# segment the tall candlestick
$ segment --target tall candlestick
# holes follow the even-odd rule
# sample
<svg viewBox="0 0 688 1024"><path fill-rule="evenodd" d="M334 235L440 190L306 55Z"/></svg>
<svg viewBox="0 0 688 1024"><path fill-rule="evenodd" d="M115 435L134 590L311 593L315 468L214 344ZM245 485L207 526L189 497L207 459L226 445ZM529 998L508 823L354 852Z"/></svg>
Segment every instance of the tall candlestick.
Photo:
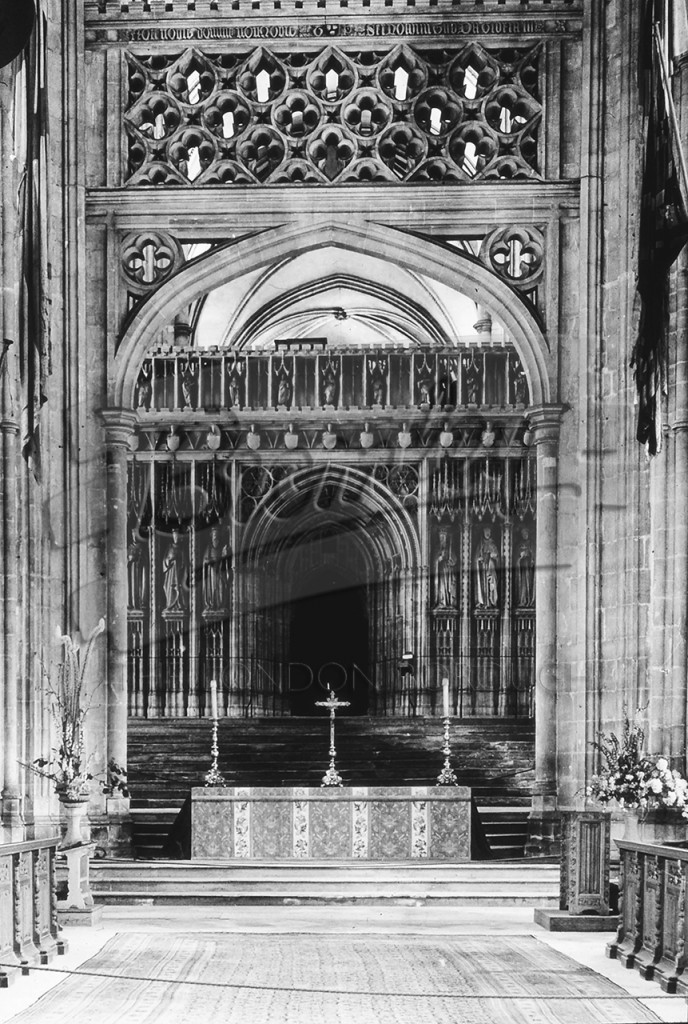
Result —
<svg viewBox="0 0 688 1024"><path fill-rule="evenodd" d="M450 713L449 708L449 682L448 678L442 678L443 696L443 703L444 717L448 718Z"/></svg>
<svg viewBox="0 0 688 1024"><path fill-rule="evenodd" d="M218 747L218 714L217 691L217 683L215 679L211 679L210 684L210 707L212 719L212 736L211 755L212 761L210 770L206 773L205 780L205 786L225 786L225 780L219 770L218 765L219 748Z"/></svg>

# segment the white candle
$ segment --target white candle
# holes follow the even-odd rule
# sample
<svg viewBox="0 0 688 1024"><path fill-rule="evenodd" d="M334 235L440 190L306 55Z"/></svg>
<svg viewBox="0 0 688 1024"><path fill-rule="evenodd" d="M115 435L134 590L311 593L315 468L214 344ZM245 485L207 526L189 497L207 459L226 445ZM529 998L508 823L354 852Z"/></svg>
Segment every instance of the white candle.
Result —
<svg viewBox="0 0 688 1024"><path fill-rule="evenodd" d="M217 691L217 684L215 679L211 679L210 684L211 715L213 719L218 719Z"/></svg>
<svg viewBox="0 0 688 1024"><path fill-rule="evenodd" d="M444 716L445 718L449 717L449 682L448 678L443 678L442 682L443 692L443 700Z"/></svg>

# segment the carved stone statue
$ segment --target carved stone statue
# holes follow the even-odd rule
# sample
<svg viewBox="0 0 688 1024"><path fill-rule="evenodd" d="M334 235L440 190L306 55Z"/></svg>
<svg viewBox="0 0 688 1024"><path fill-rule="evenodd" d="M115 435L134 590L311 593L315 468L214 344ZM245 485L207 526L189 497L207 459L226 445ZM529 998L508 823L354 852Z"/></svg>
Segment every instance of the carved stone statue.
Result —
<svg viewBox="0 0 688 1024"><path fill-rule="evenodd" d="M435 608L456 608L456 560L453 553L452 539L450 532L447 528L441 528L438 535L439 548L435 560L435 581L436 593Z"/></svg>
<svg viewBox="0 0 688 1024"><path fill-rule="evenodd" d="M183 399L185 408L193 408L193 390L195 383L197 366L191 360L187 360L180 368L181 372L181 386Z"/></svg>
<svg viewBox="0 0 688 1024"><path fill-rule="evenodd" d="M384 405L386 398L386 376L387 364L385 359L374 359L369 362L369 370L372 401L373 405Z"/></svg>
<svg viewBox="0 0 688 1024"><path fill-rule="evenodd" d="M433 381L430 376L422 376L418 382L418 396L419 404L424 405L432 404L432 397Z"/></svg>
<svg viewBox="0 0 688 1024"><path fill-rule="evenodd" d="M478 607L487 608L497 608L499 601L498 581L499 567L499 550L491 535L491 527L484 527L482 538L475 551L474 560L474 565L476 576L476 603Z"/></svg>
<svg viewBox="0 0 688 1024"><path fill-rule="evenodd" d="M162 562L163 584L165 599L165 612L178 612L185 611L187 606L185 587L188 575L188 565L186 549L180 538L180 530L174 529L172 533L172 541L165 554Z"/></svg>
<svg viewBox="0 0 688 1024"><path fill-rule="evenodd" d="M533 607L535 599L534 585L535 563L528 530L524 528L521 532L521 539L519 544L517 564L517 607Z"/></svg>
<svg viewBox="0 0 688 1024"><path fill-rule="evenodd" d="M284 366L279 372L278 378L277 405L288 406L291 404L292 394L292 387L291 376Z"/></svg>
<svg viewBox="0 0 688 1024"><path fill-rule="evenodd" d="M143 610L146 596L147 578L145 555L145 548L140 539L138 532L135 528L131 533L132 540L127 549L128 595L128 606L130 610Z"/></svg>
<svg viewBox="0 0 688 1024"><path fill-rule="evenodd" d="M137 409L149 409L151 404L152 392L152 367L149 362L142 367L136 387L136 405Z"/></svg>
<svg viewBox="0 0 688 1024"><path fill-rule="evenodd" d="M527 382L525 374L522 370L516 378L514 389L514 396L515 404L526 404L527 396Z"/></svg>
<svg viewBox="0 0 688 1024"><path fill-rule="evenodd" d="M469 362L465 361L466 398L467 404L476 405L479 403L481 378L480 380L480 370L474 359Z"/></svg>
<svg viewBox="0 0 688 1024"><path fill-rule="evenodd" d="M205 613L227 610L231 573L229 544L221 544L220 529L216 526L212 526L210 536L210 540L203 556L202 571L202 599Z"/></svg>
<svg viewBox="0 0 688 1024"><path fill-rule="evenodd" d="M242 363L238 362L233 364L229 364L227 368L228 378L228 404L230 408L236 408L241 406L241 377L243 370Z"/></svg>
<svg viewBox="0 0 688 1024"><path fill-rule="evenodd" d="M338 373L337 368L329 361L322 371L323 383L323 405L334 405L336 398Z"/></svg>

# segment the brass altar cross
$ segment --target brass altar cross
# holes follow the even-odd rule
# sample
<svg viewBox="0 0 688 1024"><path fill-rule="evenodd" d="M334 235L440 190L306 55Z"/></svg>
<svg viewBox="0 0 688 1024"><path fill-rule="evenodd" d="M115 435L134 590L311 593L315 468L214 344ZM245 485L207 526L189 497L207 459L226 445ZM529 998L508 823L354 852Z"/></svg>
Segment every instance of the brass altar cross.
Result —
<svg viewBox="0 0 688 1024"><path fill-rule="evenodd" d="M322 780L321 787L330 786L342 786L342 777L337 773L335 765L336 752L335 745L335 718L336 710L350 706L350 702L346 701L341 701L337 699L333 690L330 690L328 699L324 701L319 701L315 702L317 706L328 708L330 713L330 750L329 748L330 762L329 767Z"/></svg>

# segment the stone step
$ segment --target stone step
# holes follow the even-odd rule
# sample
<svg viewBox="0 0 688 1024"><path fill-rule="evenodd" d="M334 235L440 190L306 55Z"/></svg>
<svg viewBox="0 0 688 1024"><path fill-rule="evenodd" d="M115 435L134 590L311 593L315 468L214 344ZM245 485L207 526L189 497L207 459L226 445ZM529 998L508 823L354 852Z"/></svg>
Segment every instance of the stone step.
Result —
<svg viewBox="0 0 688 1024"><path fill-rule="evenodd" d="M384 903L390 902L452 904L518 904L554 906L558 905L559 869L557 863L499 864L446 864L403 862L394 863L310 862L269 863L153 862L100 860L92 862L91 885L94 897L98 903L165 903L289 904L343 902Z"/></svg>
<svg viewBox="0 0 688 1024"><path fill-rule="evenodd" d="M527 808L498 807L495 811L478 807L487 839L491 849L493 858L522 858L528 835L528 820L529 812ZM181 806L181 800L177 806L132 807L137 852L140 857L160 857L162 849Z"/></svg>
<svg viewBox="0 0 688 1024"><path fill-rule="evenodd" d="M210 764L211 723L204 719L130 719L128 743L129 782L134 812L134 845L140 854L162 853L165 838L179 808L193 785L202 785ZM219 768L229 784L255 787L319 785L326 766L328 732L327 717L268 718L224 719L219 720ZM379 717L340 717L337 722L338 767L346 785L434 785L441 766L442 723L439 719ZM452 721L453 762L459 784L469 786L479 804L529 806L533 779L534 727L531 720L491 719L465 719ZM512 821L508 831L510 849L525 845L526 829ZM141 814L143 810L158 811L157 816ZM495 833L506 830L500 824Z"/></svg>

